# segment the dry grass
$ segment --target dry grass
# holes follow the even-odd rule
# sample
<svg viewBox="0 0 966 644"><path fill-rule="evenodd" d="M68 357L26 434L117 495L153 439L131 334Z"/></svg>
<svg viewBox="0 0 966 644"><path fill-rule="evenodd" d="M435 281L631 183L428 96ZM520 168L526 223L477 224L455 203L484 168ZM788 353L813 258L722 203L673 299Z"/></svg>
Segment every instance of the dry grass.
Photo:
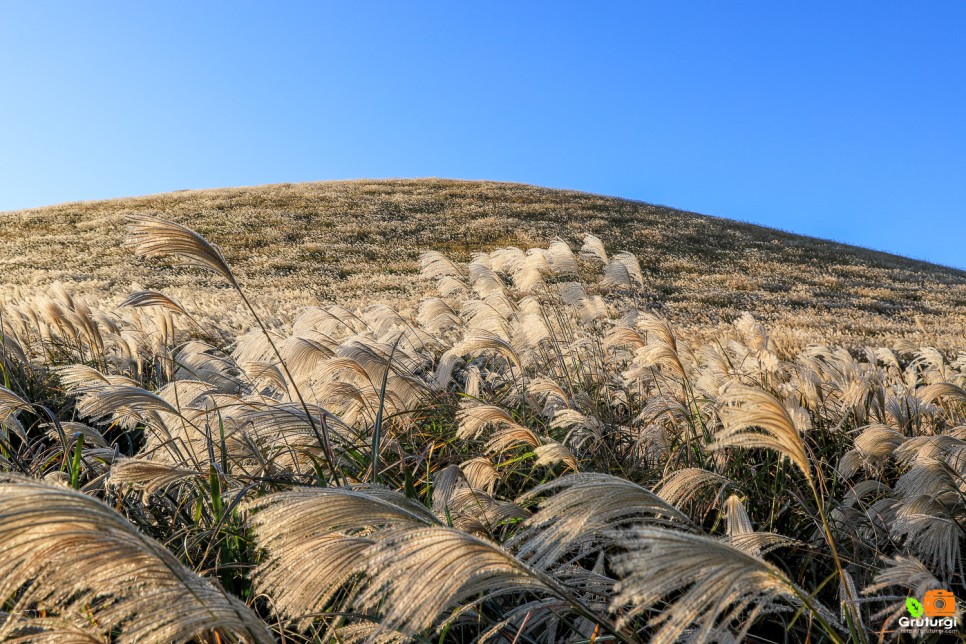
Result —
<svg viewBox="0 0 966 644"><path fill-rule="evenodd" d="M395 308L379 303L309 306L290 317L285 312L299 305L250 254L235 267L230 236L220 248L183 226L138 214L129 218L129 248L171 263L149 285L160 292L99 291L96 299L58 285L5 300L0 307L0 635L12 641L538 642L757 641L894 641L906 598L940 587L966 597L963 570L966 509L966 356L955 334L930 344L927 322L896 316L874 341L856 345L844 326L821 328L797 314L770 325L748 312L659 299L652 288L659 275L646 258L614 249L592 236L525 250L508 246L459 258L428 250L417 261L419 275ZM868 269L910 278L918 265L852 250ZM813 280L819 288L848 293L856 279L826 274ZM767 276L706 275L752 289ZM250 274L263 303L247 307ZM935 279L958 274L918 264ZM535 189L498 186L496 192L532 194ZM331 184L322 188L362 189L370 184ZM719 221L690 218L711 230Z"/></svg>
<svg viewBox="0 0 966 644"><path fill-rule="evenodd" d="M432 288L418 277L418 253L434 249L464 262L474 252L510 245L526 248L547 244L556 237L577 245L585 232L599 236L610 250L626 250L638 256L645 280L640 302L682 327L706 328L732 321L746 309L771 326L803 331L805 341L878 342L914 336L918 342L950 348L966 333L966 274L956 270L736 222L636 202L515 184L429 180L326 182L183 192L108 201L67 204L0 215L0 263L8 295L18 285L32 292L59 279L74 292L114 296L147 288L165 291L204 318L206 310L238 310L237 300L193 273L132 262L130 251L121 246L124 216L135 214L161 215L187 225L219 243L259 311L277 320L294 315L300 307L321 302L357 303L377 299L402 305Z"/></svg>

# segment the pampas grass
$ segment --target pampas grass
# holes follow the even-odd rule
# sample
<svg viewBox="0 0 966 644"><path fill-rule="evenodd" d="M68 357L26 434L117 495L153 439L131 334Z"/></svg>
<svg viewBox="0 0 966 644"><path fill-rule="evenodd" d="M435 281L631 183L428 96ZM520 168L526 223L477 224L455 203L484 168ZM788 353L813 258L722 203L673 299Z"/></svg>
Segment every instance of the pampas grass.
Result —
<svg viewBox="0 0 966 644"><path fill-rule="evenodd" d="M131 640L535 642L758 641L781 629L790 641L895 638L896 587L919 593L932 583L962 593L966 496L966 359L907 340L888 347L804 343L801 336L743 313L726 326L676 326L647 293L653 276L633 257L588 234L579 253L558 238L545 249L480 251L463 264L436 250L423 253L421 281L438 291L394 309L384 304L311 306L293 317L260 315L218 247L181 223L140 215L131 218L129 249L215 272L244 304L248 319L139 286L120 308L102 309L62 287L0 305L4 341L0 366L0 633L14 641ZM220 321L179 327L180 317Z"/></svg>
<svg viewBox="0 0 966 644"><path fill-rule="evenodd" d="M32 630L31 641L63 641L65 627L94 640L116 631L117 641L178 641L215 637L216 633L253 642L272 642L268 629L245 604L185 568L163 546L146 537L116 512L86 495L15 477L3 476L0 481L0 601L11 602L12 612L22 615L17 619L10 618L0 626L0 638L17 638Z"/></svg>

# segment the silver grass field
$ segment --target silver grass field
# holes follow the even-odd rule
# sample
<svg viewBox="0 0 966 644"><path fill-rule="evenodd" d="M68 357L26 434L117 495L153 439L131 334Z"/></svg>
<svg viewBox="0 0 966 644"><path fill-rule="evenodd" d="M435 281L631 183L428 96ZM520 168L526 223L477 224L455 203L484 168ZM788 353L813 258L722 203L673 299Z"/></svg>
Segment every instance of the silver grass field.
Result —
<svg viewBox="0 0 966 644"><path fill-rule="evenodd" d="M896 641L906 597L941 588L966 598L962 562L966 520L966 352L902 338L871 345L804 342L799 334L774 332L747 312L722 325L679 327L655 311L639 258L588 233L577 248L560 239L529 251L510 246L472 252L465 263L434 249L421 252L419 271L436 291L387 304L306 306L276 321L248 299L245 274L236 274L215 241L153 214L127 217L125 253L132 266L182 266L205 273L237 306L220 327L218 311L200 310L157 288L114 294L121 306L61 286L11 294L3 300L0 404L0 640L12 642L797 642Z"/></svg>

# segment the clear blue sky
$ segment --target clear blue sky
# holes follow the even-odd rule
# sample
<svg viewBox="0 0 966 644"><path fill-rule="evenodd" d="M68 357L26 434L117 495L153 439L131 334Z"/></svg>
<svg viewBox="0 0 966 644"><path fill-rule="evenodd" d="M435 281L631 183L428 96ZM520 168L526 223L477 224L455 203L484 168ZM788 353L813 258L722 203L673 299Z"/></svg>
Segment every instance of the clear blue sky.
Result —
<svg viewBox="0 0 966 644"><path fill-rule="evenodd" d="M441 2L56 2L0 0L0 210L184 189L345 178L432 176L516 181L627 197L783 228L966 268L966 3L962 2Z"/></svg>

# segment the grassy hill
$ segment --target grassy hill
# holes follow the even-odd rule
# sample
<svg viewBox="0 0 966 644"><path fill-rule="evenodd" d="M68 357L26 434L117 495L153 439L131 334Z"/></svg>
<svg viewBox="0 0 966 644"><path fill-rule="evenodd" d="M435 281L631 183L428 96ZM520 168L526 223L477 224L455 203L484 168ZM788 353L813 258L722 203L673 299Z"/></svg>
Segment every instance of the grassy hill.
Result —
<svg viewBox="0 0 966 644"><path fill-rule="evenodd" d="M966 528L966 354L962 344L965 273L902 258L641 203L509 184L422 180L307 184L192 192L53 207L1 215L6 297L0 308L0 641L387 642L569 642L776 641L890 641L930 629L955 637L956 619L899 621L938 589L962 598ZM222 246L236 276L270 323L239 314L233 275L214 248L177 224L141 216L124 232L125 214L157 214L188 224ZM191 315L157 294L142 293L115 311L122 298L143 286L181 299ZM173 256L212 269L207 273L160 262ZM358 305L304 307L323 299ZM508 245L546 247L525 254Z"/></svg>
<svg viewBox="0 0 966 644"><path fill-rule="evenodd" d="M139 213L162 216L191 226L219 245L260 308L283 317L319 300L359 303L381 300L398 303L431 287L418 276L418 254L433 249L465 261L473 253L511 244L525 249L560 237L577 249L584 233L596 234L610 250L628 250L638 256L646 281L643 304L682 326L717 325L747 311L771 325L834 341L877 342L903 337L938 346L953 346L966 331L966 272L743 223L628 200L516 184L424 179L326 182L178 192L132 198L66 204L0 214L0 253L5 295L61 281L71 291L118 299L140 287L162 290L183 299L192 309L221 310L237 301L202 273L171 267L143 266L122 244L124 214Z"/></svg>

